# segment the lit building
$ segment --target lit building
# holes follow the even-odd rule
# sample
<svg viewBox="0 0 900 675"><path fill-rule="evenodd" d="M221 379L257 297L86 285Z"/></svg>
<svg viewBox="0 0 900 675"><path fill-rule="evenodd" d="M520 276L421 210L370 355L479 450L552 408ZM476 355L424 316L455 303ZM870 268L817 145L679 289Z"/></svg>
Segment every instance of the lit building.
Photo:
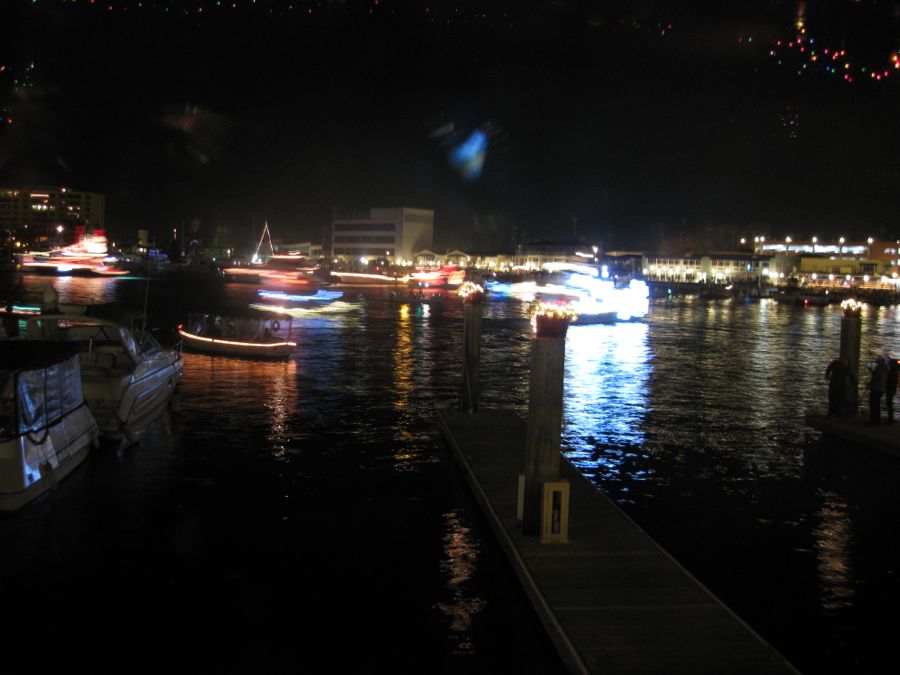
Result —
<svg viewBox="0 0 900 675"><path fill-rule="evenodd" d="M771 264L770 258L734 252L726 253L710 253L705 255L671 256L663 257L652 255L644 255L642 264L644 276L648 279L687 282L720 283L735 281L745 281L756 277L760 274L767 275Z"/></svg>
<svg viewBox="0 0 900 675"><path fill-rule="evenodd" d="M387 258L398 261L412 260L417 252L433 246L434 232L434 214L433 210L403 207L393 208L374 208L360 212L338 211L332 219L332 254L333 258L353 261L363 258Z"/></svg>
<svg viewBox="0 0 900 675"><path fill-rule="evenodd" d="M516 258L518 266L531 270L538 270L548 263L585 263L593 259L593 254L587 251L581 251L582 247L576 243L548 241L536 241L518 245L516 251Z"/></svg>
<svg viewBox="0 0 900 675"><path fill-rule="evenodd" d="M55 235L59 227L70 228L77 226L85 226L101 230L105 228L105 195L101 194L75 191L65 187L26 187L15 188L0 187L0 228L15 232L27 240L35 241L46 240Z"/></svg>

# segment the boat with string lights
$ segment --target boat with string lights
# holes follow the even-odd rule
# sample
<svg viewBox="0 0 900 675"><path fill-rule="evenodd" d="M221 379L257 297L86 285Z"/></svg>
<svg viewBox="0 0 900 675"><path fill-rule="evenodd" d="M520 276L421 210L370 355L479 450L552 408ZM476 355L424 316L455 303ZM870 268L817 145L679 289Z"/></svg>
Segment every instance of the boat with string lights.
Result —
<svg viewBox="0 0 900 675"><path fill-rule="evenodd" d="M116 258L108 255L107 239L103 230L95 230L93 234L79 233L77 241L73 244L45 252L34 252L22 257L21 269L27 273L61 276L100 276L104 277L121 276L128 274L128 270L119 266Z"/></svg>
<svg viewBox="0 0 900 675"><path fill-rule="evenodd" d="M408 276L398 277L375 273L364 273L332 270L330 274L337 284L344 286L405 286L409 284L410 280Z"/></svg>
<svg viewBox="0 0 900 675"><path fill-rule="evenodd" d="M329 303L339 299L344 295L343 291L336 291L324 289L317 289L316 293L308 294L290 294L283 291L274 291L261 289L256 292L263 298L270 300L291 303Z"/></svg>
<svg viewBox="0 0 900 675"><path fill-rule="evenodd" d="M291 341L292 327L292 318L288 315L271 312L259 312L242 316L222 314L196 313L190 315L186 324L179 325L178 332L184 348L190 351L212 355L219 355L249 358L271 359L288 358L296 346L296 342Z"/></svg>
<svg viewBox="0 0 900 675"><path fill-rule="evenodd" d="M276 253L268 223L266 221L255 252L248 265L240 266L230 266L222 268L222 274L227 281L251 283L302 285L306 286L315 285L319 286L327 285L328 280L321 278L319 266L309 256L300 252ZM268 243L268 254L260 254L264 241Z"/></svg>
<svg viewBox="0 0 900 675"><path fill-rule="evenodd" d="M562 264L553 263L546 266L550 272L556 276L555 283L520 282L511 284L487 282L486 289L495 297L508 296L528 303L543 302L571 305L575 315L571 320L571 325L609 324L638 320L649 312L649 289L643 280L631 279L627 285L618 285L595 268L582 265Z"/></svg>

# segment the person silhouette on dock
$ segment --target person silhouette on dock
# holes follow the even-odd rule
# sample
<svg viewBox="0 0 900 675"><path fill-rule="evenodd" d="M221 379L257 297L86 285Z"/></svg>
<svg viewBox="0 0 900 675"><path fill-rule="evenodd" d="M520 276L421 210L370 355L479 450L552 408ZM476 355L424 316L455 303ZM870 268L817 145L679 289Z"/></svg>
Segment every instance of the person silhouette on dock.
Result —
<svg viewBox="0 0 900 675"><path fill-rule="evenodd" d="M828 382L828 416L839 417L843 416L843 410L847 395L848 387L853 378L847 357L841 356L833 360L825 370L825 378Z"/></svg>
<svg viewBox="0 0 900 675"><path fill-rule="evenodd" d="M878 425L880 422L880 414L881 398L885 393L887 384L888 366L883 357L877 356L874 359L874 365L870 367L872 371L872 375L869 384L869 388L870 394L869 399L870 425Z"/></svg>
<svg viewBox="0 0 900 675"><path fill-rule="evenodd" d="M8 305L5 309L2 315L2 323L6 337L12 338L19 336L19 331L18 318L13 313L12 305Z"/></svg>
<svg viewBox="0 0 900 675"><path fill-rule="evenodd" d="M900 377L900 365L896 359L889 355L885 357L887 365L887 378L885 390L885 402L887 417L887 424L892 425L894 420L893 417L893 400L896 392L898 381L898 377Z"/></svg>

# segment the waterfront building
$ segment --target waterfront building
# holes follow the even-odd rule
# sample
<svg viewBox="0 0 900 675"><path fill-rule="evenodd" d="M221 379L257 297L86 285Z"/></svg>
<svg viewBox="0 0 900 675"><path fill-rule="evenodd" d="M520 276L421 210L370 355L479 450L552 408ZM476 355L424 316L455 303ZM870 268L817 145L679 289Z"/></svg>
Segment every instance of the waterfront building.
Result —
<svg viewBox="0 0 900 675"><path fill-rule="evenodd" d="M516 256L505 254L489 254L479 255L457 250L441 253L428 249L416 252L413 262L417 267L442 267L451 265L485 271L498 272L511 272L516 266Z"/></svg>
<svg viewBox="0 0 900 675"><path fill-rule="evenodd" d="M419 266L437 266L446 264L443 255L430 249L424 249L416 252L413 258L414 265Z"/></svg>
<svg viewBox="0 0 900 675"><path fill-rule="evenodd" d="M538 270L548 263L563 263L584 264L594 259L594 254L587 251L585 247L573 242L538 241L517 245L516 260L518 266L528 270Z"/></svg>
<svg viewBox="0 0 900 675"><path fill-rule="evenodd" d="M703 255L663 256L649 254L643 255L642 270L645 277L652 280L706 283L727 283L733 281L744 281L758 278L761 274L765 276L777 271L773 266L773 258L737 252L717 252Z"/></svg>
<svg viewBox="0 0 900 675"><path fill-rule="evenodd" d="M413 261L416 252L433 246L434 234L434 214L433 210L405 207L391 208L373 208L362 211L337 211L332 218L332 238L331 245L332 255L336 260L351 261L372 258L382 258L392 261Z"/></svg>
<svg viewBox="0 0 900 675"><path fill-rule="evenodd" d="M105 194L76 191L64 186L25 186L21 187L0 187L0 228L8 231L29 244L51 243L63 240L66 232L74 231L74 227L81 226L101 230L105 228Z"/></svg>
<svg viewBox="0 0 900 675"><path fill-rule="evenodd" d="M278 242L274 243L275 254L282 255L299 256L306 257L312 260L316 260L323 256L323 246L309 241L304 242L290 243L284 243Z"/></svg>
<svg viewBox="0 0 900 675"><path fill-rule="evenodd" d="M516 261L514 256L503 254L497 254L495 255L481 255L473 257L474 263L471 265L477 269L500 273L506 273L512 271L516 266Z"/></svg>
<svg viewBox="0 0 900 675"><path fill-rule="evenodd" d="M900 269L900 241L883 241L870 238L864 241L848 241L842 238L834 242L820 242L816 239L795 241L788 237L782 242L766 241L759 237L753 248L759 255L768 255L774 260L781 260L780 272L820 281L824 278L867 281L871 278L884 276L893 278ZM783 261L791 261L789 265Z"/></svg>

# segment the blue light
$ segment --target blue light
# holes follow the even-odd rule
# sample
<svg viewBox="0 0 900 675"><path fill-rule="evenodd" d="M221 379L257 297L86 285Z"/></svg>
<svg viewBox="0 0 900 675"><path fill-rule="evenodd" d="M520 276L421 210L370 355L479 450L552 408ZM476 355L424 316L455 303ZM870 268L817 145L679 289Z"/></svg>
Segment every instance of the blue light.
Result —
<svg viewBox="0 0 900 675"><path fill-rule="evenodd" d="M304 302L308 301L317 302L328 302L342 297L343 292L339 291L329 291L322 289L318 289L314 295L296 295L288 294L282 291L278 291L258 290L258 294L263 297L273 299L292 302Z"/></svg>
<svg viewBox="0 0 900 675"><path fill-rule="evenodd" d="M466 181L474 181L479 177L483 167L488 141L485 133L476 129L469 137L450 152L450 162L461 174Z"/></svg>

